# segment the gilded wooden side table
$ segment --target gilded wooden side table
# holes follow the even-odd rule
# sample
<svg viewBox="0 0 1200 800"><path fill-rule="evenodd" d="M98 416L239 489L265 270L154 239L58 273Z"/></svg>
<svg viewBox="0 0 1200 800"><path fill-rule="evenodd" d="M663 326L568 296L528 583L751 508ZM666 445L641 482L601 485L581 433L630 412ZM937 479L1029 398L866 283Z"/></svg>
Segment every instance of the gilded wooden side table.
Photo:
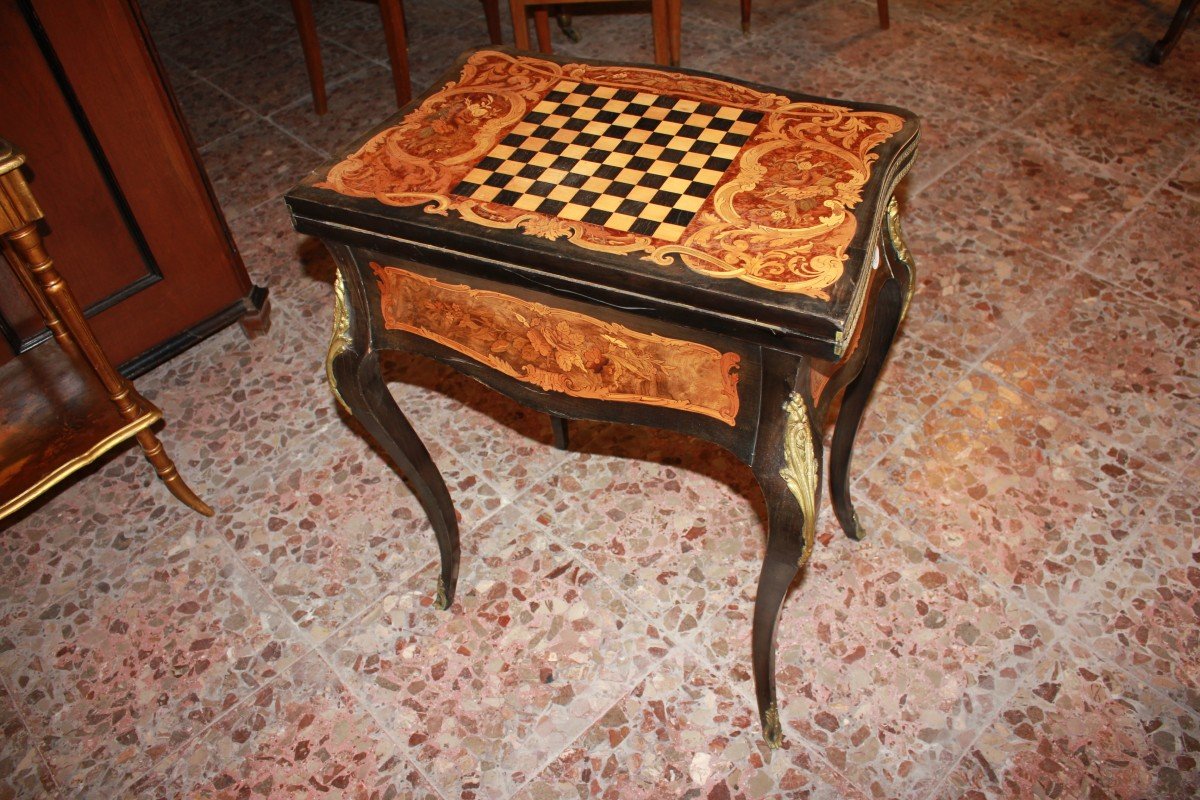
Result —
<svg viewBox="0 0 1200 800"><path fill-rule="evenodd" d="M849 496L849 466L856 429L913 287L912 262L901 236L893 191L914 159L919 123L909 112L882 106L828 101L682 71L563 60L495 50L469 52L436 87L287 194L296 228L322 238L338 264L334 331L326 366L336 396L408 475L437 535L442 559L437 602L445 609L453 600L459 569L459 534L450 496L428 452L387 391L379 369L379 350L406 349L437 359L550 416L564 443L566 418L590 418L670 428L723 445L752 467L769 509L769 534L753 615L752 658L761 722L770 745L782 739L774 680L774 634L786 590L811 553L822 463L821 429L836 394L845 392L830 448L829 479L838 522L851 537L862 533Z"/></svg>

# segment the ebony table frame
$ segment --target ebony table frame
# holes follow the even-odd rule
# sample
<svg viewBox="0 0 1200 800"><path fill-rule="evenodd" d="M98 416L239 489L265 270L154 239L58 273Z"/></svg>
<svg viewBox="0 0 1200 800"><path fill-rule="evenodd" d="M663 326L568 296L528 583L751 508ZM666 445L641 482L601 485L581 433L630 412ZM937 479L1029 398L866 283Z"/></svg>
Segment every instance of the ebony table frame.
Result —
<svg viewBox="0 0 1200 800"><path fill-rule="evenodd" d="M693 435L725 447L750 467L762 490L768 512L768 539L754 606L751 655L759 715L766 743L777 748L782 740L774 664L776 631L787 590L812 552L824 457L822 433L838 393L845 393L833 429L828 468L832 504L841 528L854 540L864 534L850 495L850 463L860 421L909 303L914 284L914 263L902 236L895 188L916 158L916 133L887 162L887 170L860 204L860 224L866 224L862 261L846 268L858 270L859 284L841 328L814 318L812 334L790 332L666 299L646 308L625 287L579 278L580 272L546 270L544 249L525 260L507 242L471 252L460 244L469 226L450 219L421 220L425 230L394 224L369 201L352 201L350 210L330 207L328 192L313 187L314 177L286 195L297 231L321 238L337 264L333 331L326 364L333 393L408 478L435 531L441 559L436 606L448 610L455 596L460 566L459 529L450 494L429 452L390 394L380 370L380 351L410 351L444 363L525 405L551 416L557 446L567 447L567 419L585 419L646 425ZM717 346L740 354L740 393L744 406L733 427L697 413L627 402L587 399L545 390L503 374L435 341L384 326L372 262L395 266L431 277L587 314L644 331ZM589 252L568 247L562 258L587 263Z"/></svg>

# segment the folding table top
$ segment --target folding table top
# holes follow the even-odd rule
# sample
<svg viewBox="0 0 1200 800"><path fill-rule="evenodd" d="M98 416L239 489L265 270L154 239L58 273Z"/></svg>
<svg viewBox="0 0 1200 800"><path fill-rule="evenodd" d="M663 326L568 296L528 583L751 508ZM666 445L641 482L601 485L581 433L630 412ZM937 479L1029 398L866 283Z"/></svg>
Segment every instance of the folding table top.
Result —
<svg viewBox="0 0 1200 800"><path fill-rule="evenodd" d="M287 198L302 230L305 221L326 222L476 257L557 280L629 295L629 302L687 307L718 322L723 318L839 347L858 313L890 195L913 159L919 127L914 115L892 107L826 100L680 70L565 60L498 50L469 51L429 92L311 176Z"/></svg>

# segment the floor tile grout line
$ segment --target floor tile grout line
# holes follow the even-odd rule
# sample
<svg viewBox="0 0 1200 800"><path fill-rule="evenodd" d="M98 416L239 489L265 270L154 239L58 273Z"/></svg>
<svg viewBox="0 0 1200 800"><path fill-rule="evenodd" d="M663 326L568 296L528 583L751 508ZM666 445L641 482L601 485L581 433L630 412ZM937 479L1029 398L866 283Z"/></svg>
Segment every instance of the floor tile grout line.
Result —
<svg viewBox="0 0 1200 800"><path fill-rule="evenodd" d="M315 650L320 659L342 687L362 708L367 715L376 725L387 739L398 748L404 757L439 796L443 798L447 797L442 786L429 775L417 758L411 747L395 735L393 727L376 712L375 704L367 702L366 698L359 692L355 682L347 679L339 668L334 664L326 650L326 646L336 634L330 634ZM359 620L367 615L373 608L382 605L385 595L365 605L362 611L354 617L354 621ZM401 626L401 632L416 634ZM430 561L423 569L435 562Z"/></svg>
<svg viewBox="0 0 1200 800"><path fill-rule="evenodd" d="M1060 640L1056 638L1047 643L1046 655L1032 663L1014 684L1013 689L1007 693L1002 702L998 702L993 712L985 716L976 733L955 760L943 772L941 779L937 780L927 796L928 800L938 800L951 776L955 774L968 755L974 751L979 741L997 722L1019 693L1031 683L1038 669L1053 656L1053 646Z"/></svg>
<svg viewBox="0 0 1200 800"><path fill-rule="evenodd" d="M57 794L65 797L65 788L56 771L48 758L43 751L40 741L30 724L19 695L14 692L11 679L0 671L0 686L7 695L17 718L28 737L38 759L42 764Z"/></svg>
<svg viewBox="0 0 1200 800"><path fill-rule="evenodd" d="M757 700L746 692L742 687L733 683L716 664L709 659L705 653L692 645L691 636L675 636L664 630L664 634L671 642L671 651L683 651L729 687L732 692L748 703L750 709L757 715ZM631 611L645 623L661 628L660 623L643 612L640 606L613 580L587 557L586 551L575 551L574 560L582 562L620 597ZM799 740L810 754L861 792L861 787L830 762L801 735L797 733ZM737 587L724 594L722 606L736 600L740 593ZM554 532L548 534L570 553L576 549ZM757 514L752 512L742 521L751 526L758 525L761 521Z"/></svg>
<svg viewBox="0 0 1200 800"><path fill-rule="evenodd" d="M316 649L304 633L252 569L246 566L220 530L202 530L203 532L218 541L218 546L223 548L234 563L236 569L240 569L258 590L264 594L275 609L285 620L302 646L307 645L285 668L277 670L276 674L250 690L233 704L222 710L208 723L148 765L140 777L150 776L156 768L191 745L200 741L205 734L236 709L242 707L263 690L274 684L284 673L289 671ZM140 778L132 778L124 783L123 788L130 788ZM218 523L205 521L205 527L214 526Z"/></svg>
<svg viewBox="0 0 1200 800"><path fill-rule="evenodd" d="M604 706L599 712L594 714L578 733L529 773L528 777L522 782L513 786L513 790L504 795L505 800L510 800L527 787L584 736L617 705L625 700L639 684L646 680L665 664L672 654L673 649L669 649L664 655L656 659L641 673L635 675L612 702ZM538 722L545 718L548 709L539 715ZM512 783L510 774L507 781Z"/></svg>

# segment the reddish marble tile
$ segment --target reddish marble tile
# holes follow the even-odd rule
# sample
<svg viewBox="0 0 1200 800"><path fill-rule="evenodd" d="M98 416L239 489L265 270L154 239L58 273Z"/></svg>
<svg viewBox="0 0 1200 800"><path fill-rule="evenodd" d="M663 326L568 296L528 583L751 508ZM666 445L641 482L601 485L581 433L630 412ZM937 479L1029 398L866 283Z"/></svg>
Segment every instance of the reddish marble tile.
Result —
<svg viewBox="0 0 1200 800"><path fill-rule="evenodd" d="M298 37L293 21L253 4L242 4L234 7L234 13L225 14L213 4L201 4L214 6L212 12L190 12L186 10L173 10L171 15L181 17L178 32L157 42L158 47L176 61L191 69L203 72L215 66L231 66L245 61L264 49L264 44Z"/></svg>
<svg viewBox="0 0 1200 800"><path fill-rule="evenodd" d="M174 50L168 37L199 27L206 26L237 13L244 5L228 0L193 0L183 5L174 0L140 0L138 6L153 36L161 45L165 43L168 49Z"/></svg>
<svg viewBox="0 0 1200 800"><path fill-rule="evenodd" d="M1196 153L1172 176L1168 183L1171 188L1188 195L1194 199L1200 200L1200 153Z"/></svg>
<svg viewBox="0 0 1200 800"><path fill-rule="evenodd" d="M776 659L780 711L789 735L799 736L856 785L874 797L920 796L929 791L1036 660L1055 631L1032 610L895 523L873 524L864 542L849 542L829 523L820 530L820 545L781 613ZM754 590L751 584L710 625L701 645L723 675L728 673L746 697L754 697L749 668L749 636Z"/></svg>
<svg viewBox="0 0 1200 800"><path fill-rule="evenodd" d="M33 740L21 719L6 688L0 683L0 798L50 798L58 795L58 791L48 765L39 752Z"/></svg>
<svg viewBox="0 0 1200 800"><path fill-rule="evenodd" d="M1022 320L1044 306L1050 293L1060 289L1074 271L1065 263L982 226L968 223L948 226L937 208L923 205L918 198L915 213L902 213L905 235L916 261L915 288L902 331L902 337L939 348L964 362L973 362L994 346L1005 333L1019 326Z"/></svg>
<svg viewBox="0 0 1200 800"><path fill-rule="evenodd" d="M1142 185L1149 187L1178 167L1200 142L1200 132L1194 124L1195 110L1164 96L1144 95L1124 89L1118 80L1100 78L1089 72L1068 80L1053 89L1016 122L1013 129L1070 152L1113 174L1134 174L1140 177ZM1114 97L1122 94L1119 113L1114 111Z"/></svg>
<svg viewBox="0 0 1200 800"><path fill-rule="evenodd" d="M1100 244L1084 265L1088 271L1193 317L1200 316L1200 270L1193 268L1200 248L1200 229L1195 223L1200 217L1200 192L1195 199L1167 191L1159 191L1150 196L1146 203Z"/></svg>
<svg viewBox="0 0 1200 800"><path fill-rule="evenodd" d="M137 446L130 446L103 460L56 489L58 493L5 521L5 529L0 539L0 607L7 611L19 607L41 608L66 595L79 586L106 574L111 566L128 558L129 553L168 529L196 525L201 518L168 493ZM184 477L201 496L215 499L203 475L185 473Z"/></svg>
<svg viewBox="0 0 1200 800"><path fill-rule="evenodd" d="M776 796L794 798L863 797L849 782L803 747L790 742L782 749L772 752L762 742L756 713L722 680L694 662L673 657L664 662L619 701L514 796L514 800L547 800L570 797L619 799L673 797L740 798Z"/></svg>
<svg viewBox="0 0 1200 800"><path fill-rule="evenodd" d="M203 162L226 219L232 219L258 205L280 195L294 185L323 160L322 154L301 143L266 120L258 120L207 145L201 152Z"/></svg>
<svg viewBox="0 0 1200 800"><path fill-rule="evenodd" d="M971 374L932 411L890 449L888 456L862 479L870 497L886 517L896 518L940 551L959 560L1061 623L1094 583L1101 568L1110 562L1166 489L1168 478L1148 461L1087 432L1038 403L982 374ZM871 513L865 517L873 529Z"/></svg>
<svg viewBox="0 0 1200 800"><path fill-rule="evenodd" d="M217 139L242 127L257 118L254 111L207 81L178 71L173 71L170 75L171 87L182 109L188 128L197 147L202 147Z"/></svg>
<svg viewBox="0 0 1200 800"><path fill-rule="evenodd" d="M940 97L925 90L923 84L895 77L892 72L884 70L881 75L867 80L853 89L853 98L857 101L881 103L909 110L920 117L920 143L917 153L917 160L905 179L906 192L917 193L951 167L988 145L989 139L996 134L996 127L966 114L953 104L948 107Z"/></svg>
<svg viewBox="0 0 1200 800"><path fill-rule="evenodd" d="M957 32L948 32L940 39L931 39L926 46L907 51L887 68L887 74L894 76L920 76L925 91L934 96L953 100L953 104L945 104L945 110L955 110L974 118L995 124L1007 124L1063 78L1059 67L1039 59L1001 48L981 46L976 40Z"/></svg>
<svg viewBox="0 0 1200 800"><path fill-rule="evenodd" d="M415 576L408 591L388 597L322 645L343 678L392 730L403 731L412 757L446 795L503 796L557 754L635 684L668 649L654 625L642 622L609 586L574 560L569 552L531 529L524 516L509 507L463 543L479 553L465 553L458 597L449 612L434 611L428 596L434 570Z"/></svg>
<svg viewBox="0 0 1200 800"><path fill-rule="evenodd" d="M272 114L274 121L316 149L335 154L346 151L366 133L396 113L394 87L390 70L377 65L372 66L348 76L340 82L329 81L327 87L329 112L319 116L313 111L311 99L302 99Z"/></svg>
<svg viewBox="0 0 1200 800"><path fill-rule="evenodd" d="M216 537L184 535L156 539L132 555L123 573L100 579L73 595L21 619L10 614L0 621L0 667L14 692L30 730L61 784L73 793L85 787L101 796L118 796L117 787L141 774L216 718L220 711L285 668L302 653L284 616Z"/></svg>
<svg viewBox="0 0 1200 800"><path fill-rule="evenodd" d="M397 381L391 383L411 421L428 432L430 438L440 443L507 499L513 499L539 480L568 455L553 446L549 417L522 405L475 380L444 367L431 368L423 359L405 354L395 360L404 364L404 373L396 375Z"/></svg>
<svg viewBox="0 0 1200 800"><path fill-rule="evenodd" d="M1200 771L1197 760L1200 749L1200 721L1100 660L1085 647L1068 642L1047 658L949 776L939 797L977 799L1000 796L1015 798L1071 797L1149 797L1184 800L1200 793Z"/></svg>
<svg viewBox="0 0 1200 800"><path fill-rule="evenodd" d="M1074 627L1095 654L1127 669L1180 704L1200 713L1200 536L1200 507L1197 503L1194 479L1183 479L1166 499L1148 525L1131 537L1126 552L1113 563L1096 589L1093 599L1078 612Z"/></svg>
<svg viewBox="0 0 1200 800"><path fill-rule="evenodd" d="M1143 5L1119 0L1060 0L1049 6L1037 0L1000 0L987 6L977 17L966 22L966 27L981 37L1006 48L1024 51L1057 63L1071 64L1087 58L1096 50L1109 45L1116 38L1130 29L1146 13Z"/></svg>
<svg viewBox="0 0 1200 800"><path fill-rule="evenodd" d="M309 655L255 694L132 787L140 796L158 798L206 797L245 800L264 796L275 799L323 796L366 798L402 797L417 800L440 800L440 796L405 758L403 752L356 701L318 656Z"/></svg>
<svg viewBox="0 0 1200 800"><path fill-rule="evenodd" d="M1164 64L1154 66L1148 65L1148 56L1154 44L1163 37L1178 3L1170 0L1155 0L1156 13L1150 14L1108 46L1096 53L1091 62L1092 67L1097 73L1111 76L1127 89L1139 92L1148 97L1168 96L1191 107L1193 118L1200 103L1196 87L1200 84L1200 43L1195 36L1185 32L1175 49Z"/></svg>
<svg viewBox="0 0 1200 800"><path fill-rule="evenodd" d="M1168 465L1188 460L1200 447L1200 431L1185 422L1200 404L1200 322L1174 313L1086 274L1071 278L1046 309L1027 320L1024 331L1015 333L988 355L984 368L1097 432L1109 443L1136 451Z"/></svg>
<svg viewBox="0 0 1200 800"><path fill-rule="evenodd" d="M916 423L967 374L968 366L931 343L939 340L925 338L919 333L902 330L885 364L862 418L853 451L850 476L852 482L880 459L909 426Z"/></svg>
<svg viewBox="0 0 1200 800"><path fill-rule="evenodd" d="M960 163L919 194L920 206L949 220L953 218L955 226L986 227L1071 262L1090 249L1142 201L1143 191L1127 177L1116 178L1098 174L1094 166L1054 150L1034 140L1009 135L997 139L971 159Z"/></svg>
<svg viewBox="0 0 1200 800"><path fill-rule="evenodd" d="M417 498L359 431L336 421L313 437L311 448L278 467L275 492L256 513L221 528L238 555L313 640L320 641L387 591L438 557L435 534ZM477 480L454 458L441 450L432 453L452 493L464 537L470 537L481 521L502 505L494 489ZM431 595L435 587L431 581L424 590Z"/></svg>
<svg viewBox="0 0 1200 800"><path fill-rule="evenodd" d="M744 488L754 481L749 469L721 449L692 440L664 436L661 440L696 458L683 459L686 465L700 466L704 473L652 461L633 461L626 457L589 454L573 457L516 502L518 507L547 534L558 539L579 558L620 588L635 608L669 632L685 638L703 634L706 616L733 592L757 578L764 535L753 500L759 499L757 487L751 499L711 475L730 470ZM627 436L652 443L656 435L631 428Z"/></svg>
<svg viewBox="0 0 1200 800"><path fill-rule="evenodd" d="M212 83L259 113L265 115L298 101L307 101L309 110L313 115L311 89L303 53L298 37L293 37L283 43L256 52L247 59L232 67L205 75ZM321 42L320 51L326 87L372 65L370 60L333 42ZM369 120L363 120L364 128Z"/></svg>

